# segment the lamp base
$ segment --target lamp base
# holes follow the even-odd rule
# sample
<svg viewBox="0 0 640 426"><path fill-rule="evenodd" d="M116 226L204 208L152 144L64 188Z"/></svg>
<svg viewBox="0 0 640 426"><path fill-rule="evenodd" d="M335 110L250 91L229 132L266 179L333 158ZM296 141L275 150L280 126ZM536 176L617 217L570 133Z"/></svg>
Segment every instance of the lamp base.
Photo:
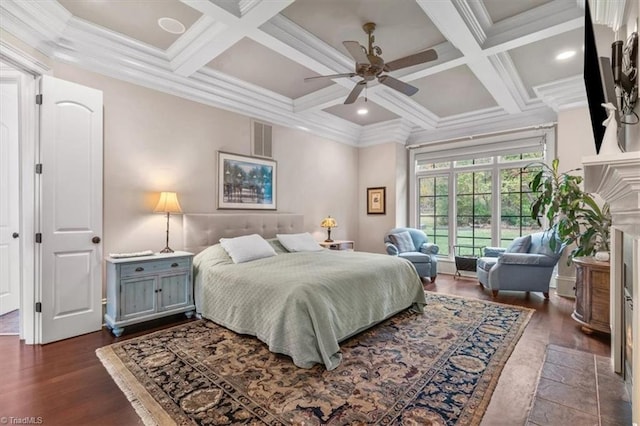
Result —
<svg viewBox="0 0 640 426"><path fill-rule="evenodd" d="M324 240L324 242L334 242L334 240L332 239L328 239Z"/></svg>
<svg viewBox="0 0 640 426"><path fill-rule="evenodd" d="M174 250L170 248L168 246L166 247L158 253L174 253Z"/></svg>

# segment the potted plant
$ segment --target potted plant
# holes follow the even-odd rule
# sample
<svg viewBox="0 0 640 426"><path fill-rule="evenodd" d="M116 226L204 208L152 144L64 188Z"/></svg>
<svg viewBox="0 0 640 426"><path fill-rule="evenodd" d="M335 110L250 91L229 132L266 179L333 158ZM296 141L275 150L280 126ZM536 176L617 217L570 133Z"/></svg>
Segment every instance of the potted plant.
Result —
<svg viewBox="0 0 640 426"><path fill-rule="evenodd" d="M551 166L541 162L530 164L525 169L534 168L539 169L534 175L528 186L537 196L531 206L531 217L537 220L538 224L542 226L540 219L546 217L548 224L547 230L553 234L549 244L553 250L558 240L568 247L575 243L575 246L568 255L568 265L574 257L591 256L600 251L609 252L611 217L609 207L606 203L601 207L596 203L592 196L581 189L582 177L570 173L579 169L575 169L565 172L559 172L559 159L553 159Z"/></svg>

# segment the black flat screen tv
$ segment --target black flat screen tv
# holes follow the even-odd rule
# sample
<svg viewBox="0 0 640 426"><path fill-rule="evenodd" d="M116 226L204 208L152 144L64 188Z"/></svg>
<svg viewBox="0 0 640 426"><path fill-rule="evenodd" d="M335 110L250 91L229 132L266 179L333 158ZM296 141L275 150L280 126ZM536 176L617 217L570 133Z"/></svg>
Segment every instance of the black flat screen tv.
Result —
<svg viewBox="0 0 640 426"><path fill-rule="evenodd" d="M609 102L616 106L616 120L618 124L618 144L624 152L624 129L620 119L619 109L616 95L612 69L609 58L599 56L598 53L593 24L591 18L588 0L585 3L584 50L584 79L593 134L595 142L596 153L599 153L603 137L606 129L602 124L607 117L607 113L602 104Z"/></svg>

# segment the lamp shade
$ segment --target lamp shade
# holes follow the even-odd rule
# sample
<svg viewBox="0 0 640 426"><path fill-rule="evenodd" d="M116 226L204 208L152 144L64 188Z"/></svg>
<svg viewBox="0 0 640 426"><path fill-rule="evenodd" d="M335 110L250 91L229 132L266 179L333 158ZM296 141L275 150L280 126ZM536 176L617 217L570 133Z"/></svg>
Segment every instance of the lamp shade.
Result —
<svg viewBox="0 0 640 426"><path fill-rule="evenodd" d="M161 192L159 200L153 212L160 213L182 213L181 207L178 201L176 192Z"/></svg>
<svg viewBox="0 0 640 426"><path fill-rule="evenodd" d="M332 228L337 227L337 221L333 218L329 216L325 218L324 218L321 223L320 226L324 228Z"/></svg>

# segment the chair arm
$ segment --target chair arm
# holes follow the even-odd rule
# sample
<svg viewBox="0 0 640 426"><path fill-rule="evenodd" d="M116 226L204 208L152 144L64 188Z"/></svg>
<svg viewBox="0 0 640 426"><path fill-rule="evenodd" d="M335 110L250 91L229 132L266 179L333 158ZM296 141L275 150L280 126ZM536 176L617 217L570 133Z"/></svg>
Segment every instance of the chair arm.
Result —
<svg viewBox="0 0 640 426"><path fill-rule="evenodd" d="M503 253L498 259L498 264L523 265L553 267L557 262L559 258L540 254L518 253Z"/></svg>
<svg viewBox="0 0 640 426"><path fill-rule="evenodd" d="M394 244L387 242L385 243L387 254L396 256L399 254L399 250L398 249Z"/></svg>
<svg viewBox="0 0 640 426"><path fill-rule="evenodd" d="M506 248L498 247L484 247L483 252L484 250L484 255L481 257L498 257L506 251Z"/></svg>
<svg viewBox="0 0 640 426"><path fill-rule="evenodd" d="M427 254L433 255L437 255L439 251L439 247L437 244L433 243L424 243L420 248L420 252Z"/></svg>

